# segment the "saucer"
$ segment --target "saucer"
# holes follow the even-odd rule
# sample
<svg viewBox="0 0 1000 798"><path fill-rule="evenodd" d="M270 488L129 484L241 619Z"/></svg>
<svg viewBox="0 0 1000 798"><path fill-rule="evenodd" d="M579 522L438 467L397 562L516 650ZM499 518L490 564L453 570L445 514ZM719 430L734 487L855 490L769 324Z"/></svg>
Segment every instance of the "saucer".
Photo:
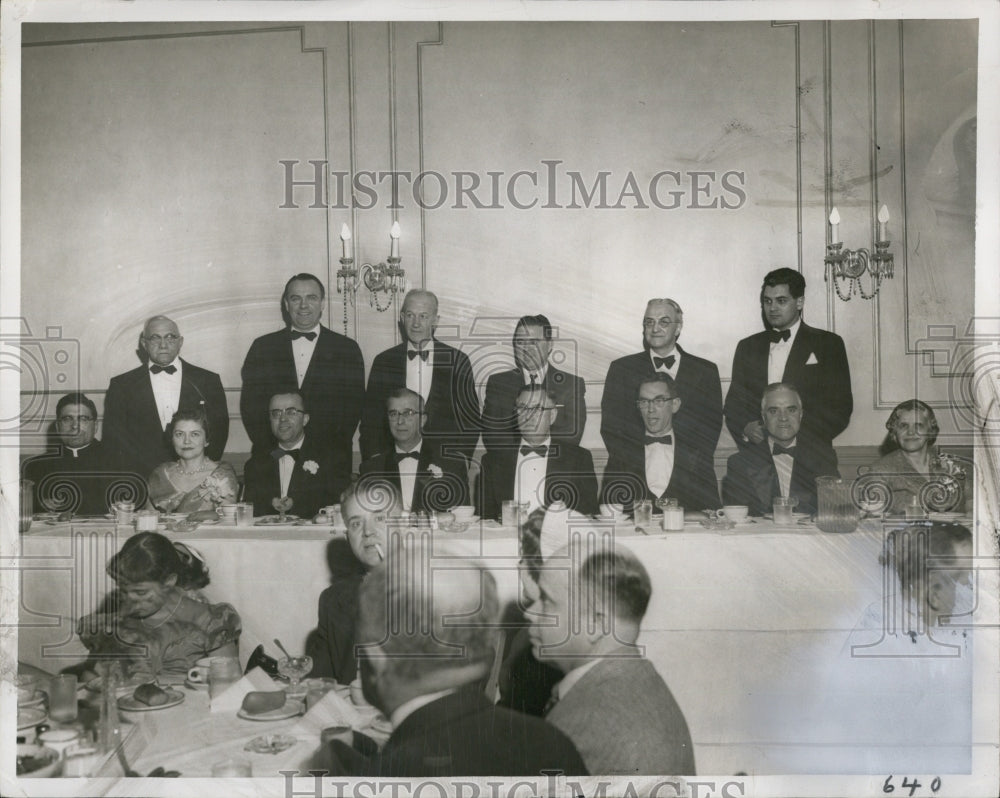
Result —
<svg viewBox="0 0 1000 798"><path fill-rule="evenodd" d="M186 677L183 682L185 687L192 690L200 691L204 692L209 690L209 684L206 682L193 682Z"/></svg>

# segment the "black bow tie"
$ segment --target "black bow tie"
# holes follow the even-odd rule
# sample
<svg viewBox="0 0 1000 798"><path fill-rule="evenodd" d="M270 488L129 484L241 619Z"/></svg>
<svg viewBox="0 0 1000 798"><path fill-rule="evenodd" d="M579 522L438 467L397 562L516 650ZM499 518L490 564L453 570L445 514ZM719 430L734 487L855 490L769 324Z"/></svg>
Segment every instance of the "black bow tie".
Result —
<svg viewBox="0 0 1000 798"><path fill-rule="evenodd" d="M162 372L172 375L177 372L177 367L173 365L169 365L164 367L157 364L153 364L149 369L152 374L158 374Z"/></svg>
<svg viewBox="0 0 1000 798"><path fill-rule="evenodd" d="M419 355L422 361L427 362L429 350L424 349L419 351L415 350L408 350L407 355L409 360L413 360Z"/></svg>
<svg viewBox="0 0 1000 798"><path fill-rule="evenodd" d="M299 338L305 338L311 342L316 338L317 334L315 331L307 332L291 329L291 337L293 341Z"/></svg>
<svg viewBox="0 0 1000 798"><path fill-rule="evenodd" d="M787 448L777 443L774 443L772 452L774 456L785 454L795 457L797 447L794 445Z"/></svg>
<svg viewBox="0 0 1000 798"><path fill-rule="evenodd" d="M661 358L654 355L653 358L654 368L659 369L665 367L668 369L672 368L677 359L674 355L670 355L665 358Z"/></svg>
<svg viewBox="0 0 1000 798"><path fill-rule="evenodd" d="M791 336L791 331L786 329L781 331L771 329L768 332L769 339L771 343L778 343L779 341L788 341Z"/></svg>
<svg viewBox="0 0 1000 798"><path fill-rule="evenodd" d="M287 455L291 456L296 462L299 456L300 450L299 448L288 450L278 447L271 452L271 456L275 459L280 461L283 456Z"/></svg>
<svg viewBox="0 0 1000 798"><path fill-rule="evenodd" d="M419 453L415 451L405 452L406 453L396 452L395 457L397 464L401 462L406 459L411 458L415 460L419 460Z"/></svg>
<svg viewBox="0 0 1000 798"><path fill-rule="evenodd" d="M537 446L522 445L520 448L521 455L527 455L533 453L545 458L548 447L544 445Z"/></svg>
<svg viewBox="0 0 1000 798"><path fill-rule="evenodd" d="M647 435L644 438L644 445L659 444L672 445L672 436L668 435L660 437L656 437Z"/></svg>

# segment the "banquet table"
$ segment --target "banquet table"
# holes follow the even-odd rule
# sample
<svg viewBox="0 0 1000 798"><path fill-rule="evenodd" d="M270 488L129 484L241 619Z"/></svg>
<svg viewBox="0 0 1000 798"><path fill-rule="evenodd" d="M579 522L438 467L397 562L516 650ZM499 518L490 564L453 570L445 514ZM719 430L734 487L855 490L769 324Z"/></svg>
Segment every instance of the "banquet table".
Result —
<svg viewBox="0 0 1000 798"><path fill-rule="evenodd" d="M690 520L682 532L640 534L631 526L588 525L573 531L594 541L612 539L632 549L649 571L654 589L638 642L671 689L689 723L698 773L734 774L891 772L897 762L915 767L918 772L962 772L978 739L972 730L971 648L946 674L952 694L924 688L920 669L907 675L919 684L905 686L883 707L883 720L872 716L867 670L845 648L848 637L868 608L883 601L894 576L879 564L884 532L877 525L846 534L825 534L806 521L785 527L760 519L731 530L709 530ZM215 525L174 537L196 547L210 567L211 583L204 591L209 600L230 602L244 621L240 649L244 659L260 641L274 655L270 642L276 635L289 647L301 649L315 624L317 595L330 583L329 544L339 533L321 526L240 527ZM20 539L21 601L19 659L53 672L84 657L85 651L73 632L75 619L91 611L110 587L103 566L128 533L108 524L36 524ZM514 601L518 594L516 531L485 521L458 533L413 531L432 542L432 567L453 567L456 553L481 559L495 575L502 601ZM912 701L912 690L933 695L921 712L931 736L900 715ZM840 690L846 673L857 680L858 690ZM995 630L984 632L990 636L981 650L996 646ZM943 711L952 720L943 724L936 720Z"/></svg>

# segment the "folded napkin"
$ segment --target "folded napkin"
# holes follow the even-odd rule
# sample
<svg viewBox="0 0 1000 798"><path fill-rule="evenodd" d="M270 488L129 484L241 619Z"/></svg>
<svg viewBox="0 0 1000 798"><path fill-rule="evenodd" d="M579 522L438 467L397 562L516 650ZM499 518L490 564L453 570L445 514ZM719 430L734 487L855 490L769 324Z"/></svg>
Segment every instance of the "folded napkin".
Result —
<svg viewBox="0 0 1000 798"><path fill-rule="evenodd" d="M333 726L348 726L354 728L360 728L366 725L365 719L353 705L342 697L334 690L330 690L299 719L290 733L301 736L310 736L319 737L321 732L325 728Z"/></svg>
<svg viewBox="0 0 1000 798"><path fill-rule="evenodd" d="M241 707L244 698L249 692L260 691L273 691L278 689L271 677L258 667L253 669L232 685L221 694L210 700L211 713L224 712L236 713Z"/></svg>

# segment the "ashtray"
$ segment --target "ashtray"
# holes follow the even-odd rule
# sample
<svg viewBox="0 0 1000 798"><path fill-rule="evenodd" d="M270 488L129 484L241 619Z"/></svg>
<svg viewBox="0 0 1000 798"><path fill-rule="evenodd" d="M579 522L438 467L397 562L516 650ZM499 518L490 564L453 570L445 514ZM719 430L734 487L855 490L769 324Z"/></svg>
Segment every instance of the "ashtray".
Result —
<svg viewBox="0 0 1000 798"><path fill-rule="evenodd" d="M244 746L244 750L264 754L276 754L284 751L294 746L298 741L295 736L284 734L268 734L256 737L251 740Z"/></svg>

